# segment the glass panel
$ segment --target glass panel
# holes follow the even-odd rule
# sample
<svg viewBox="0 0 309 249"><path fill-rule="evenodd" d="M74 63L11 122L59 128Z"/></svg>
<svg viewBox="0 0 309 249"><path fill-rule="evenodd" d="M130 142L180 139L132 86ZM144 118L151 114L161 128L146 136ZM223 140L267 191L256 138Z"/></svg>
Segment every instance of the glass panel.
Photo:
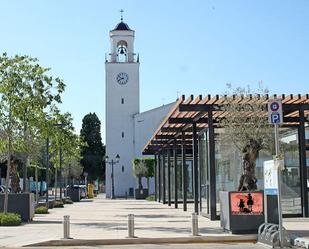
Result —
<svg viewBox="0 0 309 249"><path fill-rule="evenodd" d="M219 191L234 191L238 189L238 185L240 177L242 173L241 162L241 156L236 147L231 143L228 144L221 140L220 133L224 131L223 129L215 129L215 150L216 184L216 200L217 202L216 207L216 211L217 215L220 215L220 204Z"/></svg>
<svg viewBox="0 0 309 249"><path fill-rule="evenodd" d="M164 176L163 172L164 168L163 157L162 155L161 159L162 157L161 162L161 201L163 202L164 197L163 199L163 197L165 194L163 187L163 181L164 183L163 176Z"/></svg>
<svg viewBox="0 0 309 249"><path fill-rule="evenodd" d="M175 183L174 179L175 181L174 174L175 176L174 164L172 158L171 159L171 174L170 172L171 176L171 200L174 201L175 201Z"/></svg>
<svg viewBox="0 0 309 249"><path fill-rule="evenodd" d="M201 135L199 137L199 155L200 175L201 182L200 186L201 204L201 212L207 215L211 214L210 213L210 207L209 203L210 201L209 196L210 198L209 191L210 187L209 182L209 176L208 155L208 144L207 133L206 131Z"/></svg>
<svg viewBox="0 0 309 249"><path fill-rule="evenodd" d="M187 172L188 179L187 186L188 186L187 199L188 201L192 201L194 200L193 193L193 164L192 160L186 160Z"/></svg>
<svg viewBox="0 0 309 249"><path fill-rule="evenodd" d="M178 187L177 185L178 191L177 190L178 195L178 201L179 201L183 200L182 189L182 166L181 159L179 156L177 159L177 179Z"/></svg>
<svg viewBox="0 0 309 249"><path fill-rule="evenodd" d="M168 176L167 161L167 154L165 157L164 169L165 167L165 199L167 203L168 200Z"/></svg>
<svg viewBox="0 0 309 249"><path fill-rule="evenodd" d="M284 156L285 166L282 178L283 185L282 186L282 206L283 214L302 214L301 201L300 166L298 140L298 129L282 128L280 131L280 140L281 147L285 152ZM217 215L220 215L220 208L219 191L234 191L238 189L239 180L242 173L241 160L241 155L235 146L231 143L227 144L221 140L220 136L225 129L215 129L216 134L215 139L216 178ZM256 173L258 189L264 189L263 178L263 167L264 161L271 160L273 159L272 152L268 151L261 151L256 162Z"/></svg>
<svg viewBox="0 0 309 249"><path fill-rule="evenodd" d="M285 153L284 156L284 169L282 172L282 209L284 214L302 214L301 201L301 188L300 165L298 134L298 129L280 129L280 135L281 139L280 144Z"/></svg>

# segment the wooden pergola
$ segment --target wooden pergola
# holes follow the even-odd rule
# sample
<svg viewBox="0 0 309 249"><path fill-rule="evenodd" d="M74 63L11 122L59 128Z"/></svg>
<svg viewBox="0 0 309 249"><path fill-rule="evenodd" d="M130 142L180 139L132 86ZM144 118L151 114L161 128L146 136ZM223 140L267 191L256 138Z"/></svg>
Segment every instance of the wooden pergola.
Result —
<svg viewBox="0 0 309 249"><path fill-rule="evenodd" d="M299 144L302 188L303 215L308 216L308 198L306 160L305 123L308 122L309 110L309 94L302 95L300 94L295 95L291 94L287 95L283 94L282 95L264 96L257 95L241 96L214 96L208 95L204 97L200 95L195 98L192 94L187 100L184 95L177 101L171 110L161 123L143 149L143 154L148 155L155 155L156 161L156 178L155 176L156 196L159 201L166 202L164 193L168 188L168 204L171 204L170 167L171 157L173 162L177 162L177 154L181 156L182 171L183 203L184 210L186 210L185 171L186 155L189 151L192 156L193 166L193 189L195 208L195 212L199 212L198 204L199 200L198 193L198 133L206 128L209 135L209 148L210 180L215 181L215 140L214 128L220 127L220 120L225 118L228 114L225 107L229 102L231 97L234 104L251 105L257 103L265 106L264 110L257 113L246 113L246 115L263 115L267 120L267 104L270 99L281 99L283 106L283 126L290 127L297 127L299 130ZM175 195L174 199L175 207L178 208L177 183L177 167L174 167L174 187ZM167 163L168 183L165 183L165 157L168 157ZM215 196L211 196L210 207L215 210L216 201ZM215 193L215 183L211 181L211 193ZM210 218L214 218L214 212Z"/></svg>

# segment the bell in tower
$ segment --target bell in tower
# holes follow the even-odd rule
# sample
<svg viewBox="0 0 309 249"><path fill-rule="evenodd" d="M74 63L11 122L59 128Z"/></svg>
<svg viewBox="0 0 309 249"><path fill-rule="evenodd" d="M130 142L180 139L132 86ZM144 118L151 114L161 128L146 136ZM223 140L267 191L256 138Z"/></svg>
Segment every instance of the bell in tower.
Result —
<svg viewBox="0 0 309 249"><path fill-rule="evenodd" d="M111 48L111 52L109 55L109 59L105 60L108 62L116 62L129 63L136 62L135 58L134 49L134 38L135 32L129 28L128 23L127 25L124 21L123 23L123 17L121 13L121 20L116 26L113 30L110 31Z"/></svg>

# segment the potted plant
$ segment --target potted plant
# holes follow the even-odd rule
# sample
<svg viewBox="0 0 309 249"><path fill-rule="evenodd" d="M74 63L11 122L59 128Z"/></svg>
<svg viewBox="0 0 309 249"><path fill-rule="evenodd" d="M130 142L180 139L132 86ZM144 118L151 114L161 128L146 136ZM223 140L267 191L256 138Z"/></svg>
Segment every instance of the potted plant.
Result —
<svg viewBox="0 0 309 249"><path fill-rule="evenodd" d="M135 189L135 198L138 199L145 199L148 195L148 189L144 189L142 183L142 179L143 177L147 177L148 170L147 169L145 161L143 159L135 158L133 161L133 174L138 180L138 187L139 188Z"/></svg>

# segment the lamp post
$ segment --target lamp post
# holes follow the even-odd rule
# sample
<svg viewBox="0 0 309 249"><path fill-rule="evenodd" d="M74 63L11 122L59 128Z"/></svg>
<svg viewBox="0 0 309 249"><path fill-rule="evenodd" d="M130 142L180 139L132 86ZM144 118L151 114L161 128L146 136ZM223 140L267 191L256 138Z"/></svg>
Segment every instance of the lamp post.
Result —
<svg viewBox="0 0 309 249"><path fill-rule="evenodd" d="M115 199L114 186L114 165L118 163L119 163L120 157L118 153L115 158L116 159L109 160L111 161L107 160L110 158L107 156L105 158L105 162L110 165L111 165L112 172L111 173L111 199Z"/></svg>
<svg viewBox="0 0 309 249"><path fill-rule="evenodd" d="M46 140L46 207L49 208L49 195L48 191L49 181L49 137L47 137Z"/></svg>

